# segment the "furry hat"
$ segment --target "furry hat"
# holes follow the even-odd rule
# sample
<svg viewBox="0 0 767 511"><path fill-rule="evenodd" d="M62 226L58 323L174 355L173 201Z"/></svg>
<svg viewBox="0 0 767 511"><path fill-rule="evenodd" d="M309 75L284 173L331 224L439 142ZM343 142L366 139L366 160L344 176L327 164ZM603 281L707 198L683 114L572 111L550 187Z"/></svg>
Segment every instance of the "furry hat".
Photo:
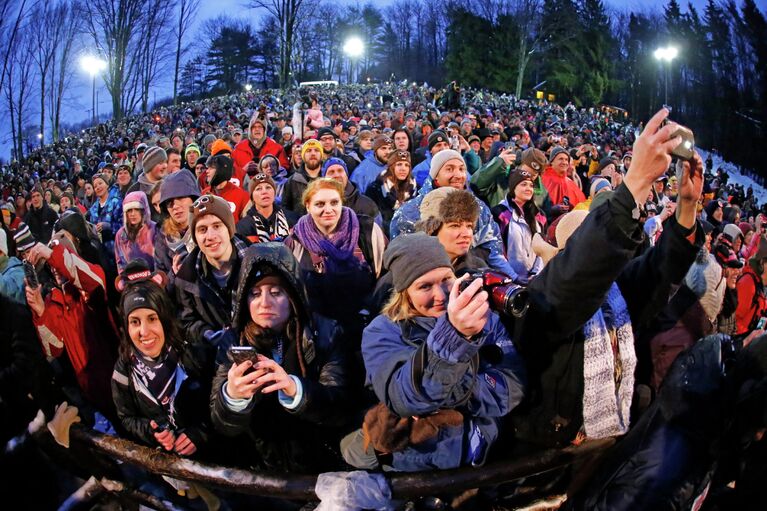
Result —
<svg viewBox="0 0 767 511"><path fill-rule="evenodd" d="M445 223L469 221L475 225L479 217L480 210L475 197L472 192L465 190L458 190L448 187L442 187L429 193L424 199L420 207L421 217L415 228L430 235L435 235ZM440 191L444 188L450 188L450 190Z"/></svg>

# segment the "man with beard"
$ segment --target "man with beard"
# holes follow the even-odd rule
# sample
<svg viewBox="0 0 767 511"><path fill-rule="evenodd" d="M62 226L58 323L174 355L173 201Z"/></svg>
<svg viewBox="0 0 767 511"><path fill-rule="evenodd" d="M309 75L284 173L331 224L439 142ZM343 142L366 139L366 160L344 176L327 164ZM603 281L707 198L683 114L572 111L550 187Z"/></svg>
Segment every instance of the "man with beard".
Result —
<svg viewBox="0 0 767 511"><path fill-rule="evenodd" d="M293 173L287 181L284 186L281 203L284 208L302 215L306 213L305 207L302 202L302 196L309 183L320 176L321 170L323 148L320 142L314 139L310 139L301 147L301 155L303 163L297 172Z"/></svg>
<svg viewBox="0 0 767 511"><path fill-rule="evenodd" d="M356 159L343 153L337 146L338 136L332 129L325 127L319 129L318 134L318 139L322 145L323 153L322 160L325 161L332 157L343 160L349 172L352 173L359 163Z"/></svg>
<svg viewBox="0 0 767 511"><path fill-rule="evenodd" d="M360 190L364 192L370 184L376 180L379 175L383 172L387 164L389 156L393 149L393 140L386 135L379 135L373 140L372 152L366 155L365 159L351 175L351 180Z"/></svg>
<svg viewBox="0 0 767 511"><path fill-rule="evenodd" d="M153 271L155 265L154 254L154 249L157 233L156 224L151 219L151 213L146 195L142 192L131 192L126 195L123 204L123 225L118 231L115 237L115 256L118 273L121 273L127 264L136 259L143 259L148 265Z"/></svg>

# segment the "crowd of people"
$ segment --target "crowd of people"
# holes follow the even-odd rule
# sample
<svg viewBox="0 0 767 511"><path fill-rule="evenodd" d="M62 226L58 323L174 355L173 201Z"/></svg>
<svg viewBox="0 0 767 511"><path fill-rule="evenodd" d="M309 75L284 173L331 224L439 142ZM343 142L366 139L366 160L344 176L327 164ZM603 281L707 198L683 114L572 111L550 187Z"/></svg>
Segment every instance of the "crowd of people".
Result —
<svg viewBox="0 0 767 511"><path fill-rule="evenodd" d="M736 354L763 351L767 314L767 218L750 187L745 190L696 154L688 161L672 155L679 142L665 109L637 126L609 108L578 108L484 92L445 104L434 89L416 85L388 84L300 90L293 98L268 90L198 101L102 124L40 149L0 170L0 295L3 332L1 389L4 443L21 433L40 408L49 417L60 402L76 403L83 424L182 457L233 466L297 473L351 470L421 471L473 466L544 449L627 435L658 399L677 359L709 334L724 333ZM687 490L656 496L689 504L702 492L687 479ZM759 441L766 425L762 414L741 427ZM179 490L185 481L168 480Z"/></svg>

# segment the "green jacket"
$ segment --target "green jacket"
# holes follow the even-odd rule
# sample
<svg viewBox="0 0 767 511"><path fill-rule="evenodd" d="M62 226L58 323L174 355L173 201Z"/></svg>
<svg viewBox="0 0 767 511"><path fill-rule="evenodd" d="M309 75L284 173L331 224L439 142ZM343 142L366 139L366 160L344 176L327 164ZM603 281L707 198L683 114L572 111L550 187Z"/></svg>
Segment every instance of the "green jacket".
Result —
<svg viewBox="0 0 767 511"><path fill-rule="evenodd" d="M477 195L492 208L498 204L506 197L508 190L508 178L509 172L508 167L500 157L495 157L486 164L473 173L470 180L471 185Z"/></svg>
<svg viewBox="0 0 767 511"><path fill-rule="evenodd" d="M492 208L505 199L508 193L508 183L509 169L500 157L496 157L476 171L471 177L470 183L476 194ZM542 182L539 175L534 182L534 201L541 212L548 218L549 216L552 204L547 191Z"/></svg>

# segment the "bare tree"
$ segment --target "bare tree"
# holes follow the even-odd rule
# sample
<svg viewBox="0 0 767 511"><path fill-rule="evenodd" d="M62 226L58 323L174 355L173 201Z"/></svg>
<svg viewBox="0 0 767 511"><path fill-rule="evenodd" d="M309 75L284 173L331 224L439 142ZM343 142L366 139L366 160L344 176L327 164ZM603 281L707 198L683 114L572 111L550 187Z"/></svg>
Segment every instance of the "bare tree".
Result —
<svg viewBox="0 0 767 511"><path fill-rule="evenodd" d="M305 12L300 9L305 0L249 0L249 5L255 9L264 10L276 20L280 28L279 38L280 44L280 58L279 81L280 88L284 89L288 87L290 83L291 62L294 40L300 12Z"/></svg>
<svg viewBox="0 0 767 511"><path fill-rule="evenodd" d="M163 66L170 59L171 54L164 50L173 43L172 32L165 29L167 20L172 18L175 7L175 2L166 0L149 0L145 13L145 22L139 35L140 49L136 70L139 84L138 90L142 112L147 112L149 104L149 94L152 84L156 81ZM133 110L137 104L133 103L129 111Z"/></svg>
<svg viewBox="0 0 767 511"><path fill-rule="evenodd" d="M64 28L63 24L56 16L57 7L55 2L43 2L37 7L39 16L34 23L28 24L33 43L33 51L31 56L36 65L38 78L40 109L40 121L41 145L45 140L45 131L47 87L51 69L55 56L56 48Z"/></svg>
<svg viewBox="0 0 767 511"><path fill-rule="evenodd" d="M175 27L174 32L176 43L173 90L173 97L174 105L177 104L178 90L178 85L181 61L183 56L188 51L188 46L184 46L184 40L195 20L194 16L199 8L200 0L178 0L178 21Z"/></svg>
<svg viewBox="0 0 767 511"><path fill-rule="evenodd" d="M521 97L525 71L533 55L543 53L553 48L548 39L547 34L543 27L543 2L539 0L518 0L512 13L518 26L517 75L515 94L517 98Z"/></svg>
<svg viewBox="0 0 767 511"><path fill-rule="evenodd" d="M0 69L0 90L2 90L8 73L8 68L12 54L14 53L15 47L22 21L26 15L27 0L0 0L0 52L3 56L2 65L2 69Z"/></svg>
<svg viewBox="0 0 767 511"><path fill-rule="evenodd" d="M114 119L120 119L134 108L139 101L140 79L138 71L143 57L141 35L146 22L149 0L90 0L84 3L84 14L86 29L90 34L97 50L108 62L107 72L103 75L106 87L110 94Z"/></svg>
<svg viewBox="0 0 767 511"><path fill-rule="evenodd" d="M27 116L30 112L29 105L34 74L34 63L31 57L34 51L34 39L28 31L23 28L19 32L11 49L12 53L6 59L6 70L7 80L5 81L4 92L10 119L13 144L13 149L16 159L20 159L24 156L23 141L23 133L27 120Z"/></svg>
<svg viewBox="0 0 767 511"><path fill-rule="evenodd" d="M56 5L53 16L62 27L55 48L54 56L50 71L50 86L48 90L48 106L51 124L52 138L55 143L60 139L60 130L62 106L65 92L70 86L74 73L76 46L82 27L82 19L80 7L76 2L70 2L63 0Z"/></svg>

